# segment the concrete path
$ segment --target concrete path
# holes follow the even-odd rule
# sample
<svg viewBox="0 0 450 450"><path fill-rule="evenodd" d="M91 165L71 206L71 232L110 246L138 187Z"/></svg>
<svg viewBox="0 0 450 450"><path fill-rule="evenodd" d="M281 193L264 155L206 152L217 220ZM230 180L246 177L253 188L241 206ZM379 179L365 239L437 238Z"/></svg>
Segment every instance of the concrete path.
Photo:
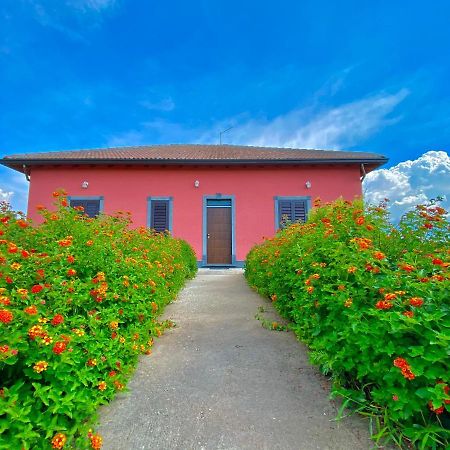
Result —
<svg viewBox="0 0 450 450"><path fill-rule="evenodd" d="M368 449L374 446L368 439L367 423L357 416L338 423L332 420L336 413L336 406L328 400L329 389L326 380L309 364L306 351L291 332L278 332L265 329L254 317L260 305L271 309L270 304L249 289L240 270L214 270L202 269L193 281L189 282L176 301L167 307L164 317L175 321L177 326L155 342L153 355L142 358L134 377L129 384L130 392L118 396L112 403L101 410L99 431L103 437L105 450L170 449L296 449L300 450L319 449L341 450Z"/></svg>

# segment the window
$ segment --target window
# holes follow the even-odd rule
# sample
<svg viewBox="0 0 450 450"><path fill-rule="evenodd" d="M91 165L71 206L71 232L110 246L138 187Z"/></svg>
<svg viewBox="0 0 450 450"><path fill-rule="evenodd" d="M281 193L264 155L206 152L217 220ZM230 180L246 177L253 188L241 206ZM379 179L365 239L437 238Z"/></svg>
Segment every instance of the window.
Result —
<svg viewBox="0 0 450 450"><path fill-rule="evenodd" d="M158 232L171 231L172 227L172 198L167 198L149 197L148 202L148 226Z"/></svg>
<svg viewBox="0 0 450 450"><path fill-rule="evenodd" d="M84 208L84 213L88 216L92 218L98 216L103 209L103 197L68 197L70 207L80 207L80 206Z"/></svg>
<svg viewBox="0 0 450 450"><path fill-rule="evenodd" d="M309 201L309 197L276 197L275 200L276 224L276 228L282 228L286 223L299 222L305 222L307 219Z"/></svg>

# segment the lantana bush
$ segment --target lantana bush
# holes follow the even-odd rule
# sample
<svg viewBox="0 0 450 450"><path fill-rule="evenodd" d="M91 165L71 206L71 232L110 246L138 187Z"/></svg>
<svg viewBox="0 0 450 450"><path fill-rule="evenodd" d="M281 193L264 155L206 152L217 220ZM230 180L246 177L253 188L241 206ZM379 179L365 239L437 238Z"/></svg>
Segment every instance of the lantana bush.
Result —
<svg viewBox="0 0 450 450"><path fill-rule="evenodd" d="M317 199L306 224L289 224L272 238L253 248L247 257L245 274L249 284L261 294L270 298L279 312L289 320L298 337L309 346L311 360L333 379L333 395L342 398L341 414L347 406L369 417L372 436L378 442L392 441L402 448L445 448L449 445L450 405L449 385L450 327L449 310L450 268L449 224L447 212L435 200L408 213L394 226L388 220L386 204L364 207L361 200L351 202L339 200L331 204L323 204Z"/></svg>
<svg viewBox="0 0 450 450"><path fill-rule="evenodd" d="M98 407L110 401L116 393L123 390L137 363L139 355L151 355L153 340L174 324L169 321L158 322L157 317L182 287L186 279L193 277L196 271L196 261L193 251L186 242L145 228L132 229L130 214L120 211L112 216L101 215L96 218L88 218L80 208L69 208L65 192L56 191L54 211L38 206L44 222L36 227L20 214L15 213L4 203L0 205L0 449L24 449L101 448L102 439L93 428Z"/></svg>

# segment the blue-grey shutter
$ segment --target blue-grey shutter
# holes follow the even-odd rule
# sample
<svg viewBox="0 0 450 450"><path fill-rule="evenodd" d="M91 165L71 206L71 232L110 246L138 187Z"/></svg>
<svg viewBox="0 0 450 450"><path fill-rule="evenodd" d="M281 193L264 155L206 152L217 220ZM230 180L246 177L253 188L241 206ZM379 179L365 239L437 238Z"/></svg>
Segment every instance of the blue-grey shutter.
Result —
<svg viewBox="0 0 450 450"><path fill-rule="evenodd" d="M306 201L304 200L295 200L292 207L293 209L293 220L291 221L299 222L297 221L306 222L307 217L306 206Z"/></svg>
<svg viewBox="0 0 450 450"><path fill-rule="evenodd" d="M75 207L82 206L84 209L84 214L92 218L97 216L100 212L100 200L70 200L70 205L71 207Z"/></svg>
<svg viewBox="0 0 450 450"><path fill-rule="evenodd" d="M151 228L158 232L163 232L169 229L169 200L151 200Z"/></svg>
<svg viewBox="0 0 450 450"><path fill-rule="evenodd" d="M279 216L278 218L279 222L279 226L282 227L286 221L293 223L294 222L305 222L307 218L307 205L306 200L279 200L278 206Z"/></svg>
<svg viewBox="0 0 450 450"><path fill-rule="evenodd" d="M280 200L279 203L279 220L280 228L287 221L291 222L292 220L291 205L291 201L285 200Z"/></svg>

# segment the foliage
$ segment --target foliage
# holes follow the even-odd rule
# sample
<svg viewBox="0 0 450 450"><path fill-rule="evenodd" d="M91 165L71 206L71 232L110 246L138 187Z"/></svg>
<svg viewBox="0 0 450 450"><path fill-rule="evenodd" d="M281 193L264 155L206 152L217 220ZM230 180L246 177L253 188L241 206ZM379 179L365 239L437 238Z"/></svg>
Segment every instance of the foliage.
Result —
<svg viewBox="0 0 450 450"><path fill-rule="evenodd" d="M293 322L292 327L300 339L310 346L312 361L333 377L333 394L344 398L344 406L352 406L369 417L374 428L373 439L380 440L391 439L400 446L406 445L418 448L443 448L448 445L450 408L449 381L449 306L448 299L450 275L449 222L445 211L435 202L420 206L403 217L397 228L388 222L385 204L364 209L361 201L349 202L341 200L323 206L318 199L306 224L293 224L251 250L247 258L245 275L250 285L263 295L270 297L281 314Z"/></svg>
<svg viewBox="0 0 450 450"><path fill-rule="evenodd" d="M116 392L123 390L141 354L150 355L154 337L162 334L164 329L173 325L170 321L158 322L156 317L175 296L187 278L195 275L196 263L192 249L183 241L144 228L129 229L130 219L127 213L90 219L79 211L69 208L63 191L54 193L57 208L54 212L39 207L45 223L35 226L3 204L0 210L0 443L1 449L96 448L101 448L101 437L90 430L98 406L111 400Z"/></svg>

